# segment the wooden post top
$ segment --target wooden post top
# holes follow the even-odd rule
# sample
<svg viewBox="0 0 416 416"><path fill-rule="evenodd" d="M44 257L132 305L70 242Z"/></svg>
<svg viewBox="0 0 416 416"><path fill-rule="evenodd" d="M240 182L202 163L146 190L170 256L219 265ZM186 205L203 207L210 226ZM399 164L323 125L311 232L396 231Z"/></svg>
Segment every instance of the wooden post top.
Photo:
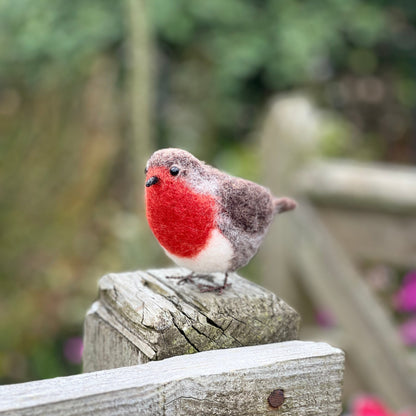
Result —
<svg viewBox="0 0 416 416"><path fill-rule="evenodd" d="M89 360L96 361L97 345L105 341L97 339L103 331L96 328L104 323L136 347L141 355L138 362L162 359L173 356L215 349L264 344L297 339L300 319L297 312L271 292L235 274L230 274L229 279L232 285L220 295L211 292L201 293L196 285L191 283L178 284L178 279L168 279L169 276L185 276L190 273L185 269L174 268L109 274L101 278L99 285L99 299L88 312L86 320L84 366L89 372L103 367L88 364ZM208 276L208 278L222 280L222 274ZM95 344L94 351L90 350L91 344Z"/></svg>

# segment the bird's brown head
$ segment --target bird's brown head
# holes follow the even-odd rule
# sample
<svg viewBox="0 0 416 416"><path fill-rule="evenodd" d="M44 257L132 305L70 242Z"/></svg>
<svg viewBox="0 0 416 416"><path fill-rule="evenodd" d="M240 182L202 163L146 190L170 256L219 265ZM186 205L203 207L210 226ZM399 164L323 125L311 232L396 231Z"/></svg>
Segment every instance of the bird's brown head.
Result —
<svg viewBox="0 0 416 416"><path fill-rule="evenodd" d="M146 188L154 187L158 187L161 189L166 189L176 185L179 182L190 181L191 183L193 178L201 174L203 170L203 163L188 152L180 149L170 148L157 150L150 158L147 163L145 168L146 178L145 184Z"/></svg>

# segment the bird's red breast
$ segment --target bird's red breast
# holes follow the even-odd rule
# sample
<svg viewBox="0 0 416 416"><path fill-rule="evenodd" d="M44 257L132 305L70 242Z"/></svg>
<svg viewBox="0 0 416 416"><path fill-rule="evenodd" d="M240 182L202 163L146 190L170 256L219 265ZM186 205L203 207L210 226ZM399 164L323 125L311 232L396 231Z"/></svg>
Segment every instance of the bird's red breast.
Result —
<svg viewBox="0 0 416 416"><path fill-rule="evenodd" d="M164 167L155 167L148 172L148 176L156 175L160 178L158 183L146 189L146 215L152 231L159 242L167 251L177 256L190 258L195 256L202 251L208 242L211 232L216 226L216 218L217 212L215 199L211 196L194 192L183 178L172 178Z"/></svg>

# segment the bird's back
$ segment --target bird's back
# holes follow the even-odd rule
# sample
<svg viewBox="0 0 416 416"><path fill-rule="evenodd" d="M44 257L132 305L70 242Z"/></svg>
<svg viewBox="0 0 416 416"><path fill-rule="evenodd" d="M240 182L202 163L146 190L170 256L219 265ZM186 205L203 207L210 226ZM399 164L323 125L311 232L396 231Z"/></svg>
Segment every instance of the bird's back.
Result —
<svg viewBox="0 0 416 416"><path fill-rule="evenodd" d="M229 177L222 182L219 199L221 200L218 222L218 226L221 231L229 240L233 246L235 254L231 266L231 270L236 270L248 263L256 253L277 211L276 202L276 198L272 196L269 190L257 184L247 180L233 177Z"/></svg>

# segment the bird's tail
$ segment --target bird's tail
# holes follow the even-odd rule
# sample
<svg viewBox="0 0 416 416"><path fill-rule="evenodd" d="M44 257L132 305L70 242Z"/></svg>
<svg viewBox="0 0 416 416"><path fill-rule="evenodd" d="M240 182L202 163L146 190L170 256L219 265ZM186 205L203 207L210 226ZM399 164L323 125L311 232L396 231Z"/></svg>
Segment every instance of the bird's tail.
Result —
<svg viewBox="0 0 416 416"><path fill-rule="evenodd" d="M273 202L274 208L274 213L277 214L292 210L296 208L297 204L295 201L287 197L282 197L280 198L274 198Z"/></svg>

